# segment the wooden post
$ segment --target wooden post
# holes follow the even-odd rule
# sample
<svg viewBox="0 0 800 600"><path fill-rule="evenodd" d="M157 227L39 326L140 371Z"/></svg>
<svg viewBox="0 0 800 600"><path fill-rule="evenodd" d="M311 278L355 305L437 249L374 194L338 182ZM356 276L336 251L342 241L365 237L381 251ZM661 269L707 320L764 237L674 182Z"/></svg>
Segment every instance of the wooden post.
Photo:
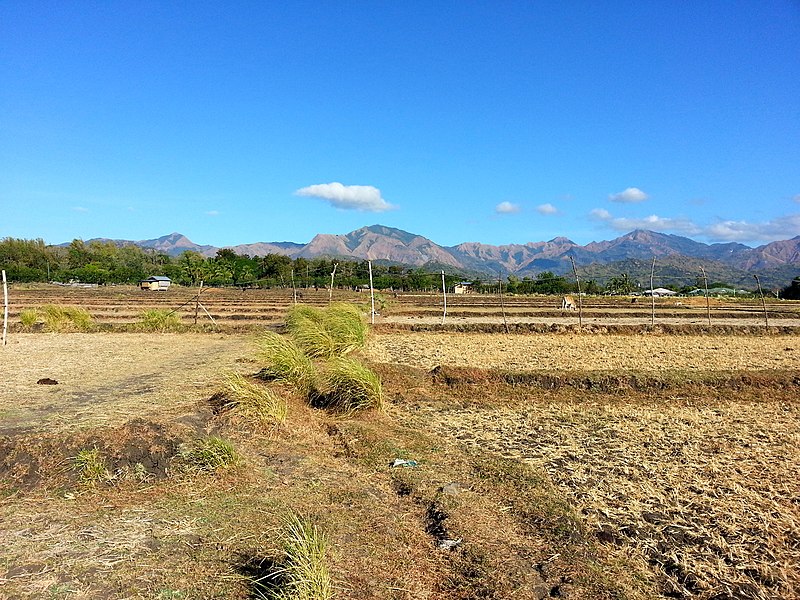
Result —
<svg viewBox="0 0 800 600"><path fill-rule="evenodd" d="M371 265L371 261L368 261L369 275L370 290L371 302L371 324L375 324L375 303L374 298L373 277Z"/></svg>
<svg viewBox="0 0 800 600"><path fill-rule="evenodd" d="M703 266L701 264L701 271L703 276L706 302L707 313L708 325L711 326L711 319L710 304L708 288L708 283L706 274Z"/></svg>
<svg viewBox="0 0 800 600"><path fill-rule="evenodd" d="M332 300L332 293L334 282L334 278L336 270L338 263L334 263L334 267L331 274L331 282L329 292L329 304L331 304Z"/></svg>
<svg viewBox="0 0 800 600"><path fill-rule="evenodd" d="M655 320L655 306L654 283L654 272L656 259L654 256L652 264L650 280L651 302L652 309L651 310L651 326L654 326Z"/></svg>
<svg viewBox="0 0 800 600"><path fill-rule="evenodd" d="M579 331L583 330L582 329L582 299L580 283L573 255L570 257L574 275L576 280L577 291L578 297L578 307L579 327Z"/></svg>
<svg viewBox="0 0 800 600"><path fill-rule="evenodd" d="M293 304L296 305L297 303L297 294L295 284L294 273L294 269L292 269L291 272L291 280L293 291Z"/></svg>
<svg viewBox="0 0 800 600"><path fill-rule="evenodd" d="M4 347L7 343L7 334L8 312L9 309L8 304L8 291L7 286L6 271L2 269L2 278L4 297L4 312L3 325L2 344Z"/></svg>
<svg viewBox="0 0 800 600"><path fill-rule="evenodd" d="M758 276L754 274L754 277L757 283L759 293L761 298L764 315L766 328L768 331L769 327L768 314L766 305L765 300L759 278Z"/></svg>
<svg viewBox="0 0 800 600"><path fill-rule="evenodd" d="M505 331L508 335L510 333L509 328L507 322L504 304L504 300L502 282L502 275L499 271L498 274L499 287L501 307Z"/></svg>
<svg viewBox="0 0 800 600"><path fill-rule="evenodd" d="M201 280L200 284L196 298L196 302L194 318L194 325L196 325L197 324L198 314L200 303L200 293L202 292L203 286L203 280Z"/></svg>
<svg viewBox="0 0 800 600"><path fill-rule="evenodd" d="M441 271L442 281L443 303L444 308L443 311L442 324L446 323L445 322L447 312L446 289L445 278L445 274L443 270Z"/></svg>

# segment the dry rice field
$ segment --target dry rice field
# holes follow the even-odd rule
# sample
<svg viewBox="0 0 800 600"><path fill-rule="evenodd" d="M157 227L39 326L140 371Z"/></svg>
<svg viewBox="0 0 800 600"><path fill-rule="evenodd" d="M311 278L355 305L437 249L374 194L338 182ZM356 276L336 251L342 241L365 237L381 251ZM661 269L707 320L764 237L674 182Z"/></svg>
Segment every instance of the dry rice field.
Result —
<svg viewBox="0 0 800 600"><path fill-rule="evenodd" d="M765 334L756 307L722 303L714 308L736 325L731 334L711 334L701 328L670 335L648 330L508 334L458 330L424 331L378 326L360 355L383 377L386 413L339 415L311 408L290 394L287 424L263 432L221 421L213 401L226 373L254 374L259 368L253 342L259 331L279 328L291 299L280 292L210 290L205 302L220 328L182 333L129 333L122 326L135 321L143 306L170 306L192 300L188 289L159 296L133 290L17 290L15 310L50 303L86 307L104 328L94 333L23 333L14 327L0 356L0 598L258 598L254 582L279 555L275 534L288 507L313 517L329 533L337 599L603 598L712 600L800 598L800 313L795 303L768 306L783 328ZM193 477L172 468L172 452L195 437L215 434L231 439L243 455L241 467L222 475ZM143 460L152 473L90 487L80 484L69 466L78 450L92 446L105 451L119 473ZM388 299L380 319L406 325L435 317L435 297ZM558 324L549 299L515 299L505 306L521 319ZM647 325L648 311L599 298L592 308L607 325L626 318ZM453 307L452 318L501 321L495 301L466 299ZM396 457L416 459L415 468L392 469ZM328 294L322 291L303 300L324 305ZM685 309L663 304L662 317Z"/></svg>

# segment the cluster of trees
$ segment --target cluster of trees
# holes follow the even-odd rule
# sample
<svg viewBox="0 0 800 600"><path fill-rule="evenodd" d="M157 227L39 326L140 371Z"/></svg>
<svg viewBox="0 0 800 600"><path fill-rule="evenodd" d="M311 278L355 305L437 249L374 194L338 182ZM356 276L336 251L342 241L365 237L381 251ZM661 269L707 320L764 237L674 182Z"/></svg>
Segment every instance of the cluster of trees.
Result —
<svg viewBox="0 0 800 600"><path fill-rule="evenodd" d="M118 246L111 242L73 240L68 246L48 246L41 239L33 240L7 238L0 240L0 268L6 269L8 280L18 282L71 281L100 284L133 284L152 275L166 275L176 283L184 285L198 285L201 281L212 286L269 287L328 287L335 267L335 286L355 288L369 284L369 269L367 261L292 258L280 255L257 256L239 255L230 249L220 249L213 257L206 257L190 250L175 258L161 252L132 245ZM395 265L372 263L373 282L375 289L391 289L407 291L426 291L441 290L442 273ZM502 284L504 292L515 294L563 294L576 292L575 280L543 271L534 277L518 277L510 274ZM588 294L629 294L643 289L642 285L627 274L610 277L603 285L594 280L581 281L581 290ZM470 281L477 292L495 293L499 291L500 279ZM800 299L800 276L781 292L781 297ZM465 280L464 274L445 274L445 284L451 291L455 284ZM699 281L697 286L664 286L678 292L686 292L703 285ZM714 282L709 287L733 287L725 283Z"/></svg>

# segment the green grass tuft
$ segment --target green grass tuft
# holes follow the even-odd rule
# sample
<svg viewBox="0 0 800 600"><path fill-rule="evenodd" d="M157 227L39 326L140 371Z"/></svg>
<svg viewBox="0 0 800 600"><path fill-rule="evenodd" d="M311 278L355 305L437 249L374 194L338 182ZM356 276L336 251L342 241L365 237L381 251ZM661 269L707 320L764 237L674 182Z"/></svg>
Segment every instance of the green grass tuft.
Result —
<svg viewBox="0 0 800 600"><path fill-rule="evenodd" d="M239 454L230 442L215 436L196 440L191 446L182 450L180 455L189 471L214 473L220 470L237 465L240 461Z"/></svg>
<svg viewBox="0 0 800 600"><path fill-rule="evenodd" d="M333 596L333 583L327 563L328 541L326 537L309 519L292 514L285 520L281 538L283 555L282 566L272 574L280 583L277 589L273 586L268 587L263 583L256 582L256 596L265 600L330 600Z"/></svg>
<svg viewBox="0 0 800 600"><path fill-rule="evenodd" d="M272 332L267 332L259 337L255 342L258 349L258 357L263 367L263 375L268 378L289 383L300 393L306 396L310 394L315 386L315 372L313 364L309 358L291 339Z"/></svg>
<svg viewBox="0 0 800 600"><path fill-rule="evenodd" d="M141 313L140 319L136 324L134 328L141 331L165 333L168 332L184 332L186 328L183 324L180 317L172 311L163 309L150 309Z"/></svg>
<svg viewBox="0 0 800 600"><path fill-rule="evenodd" d="M326 406L345 412L374 408L379 410L383 409L383 395L380 377L374 372L358 361L347 357L338 357L329 362L325 369L320 386L320 392Z"/></svg>
<svg viewBox="0 0 800 600"><path fill-rule="evenodd" d="M227 406L237 419L264 425L285 423L287 415L287 402L263 384L256 382L237 373L233 373L225 376L226 395L230 400Z"/></svg>
<svg viewBox="0 0 800 600"><path fill-rule="evenodd" d="M76 471L81 482L85 484L93 485L97 483L111 481L113 478L106 465L105 460L98 448L93 448L80 450L72 460L72 468Z"/></svg>
<svg viewBox="0 0 800 600"><path fill-rule="evenodd" d="M90 314L84 309L77 307L65 307L54 305L46 305L41 308L41 312L45 322L45 330L52 332L73 332L75 331L84 332L92 330L93 326Z"/></svg>
<svg viewBox="0 0 800 600"><path fill-rule="evenodd" d="M19 314L20 321L23 327L27 328L31 328L35 325L39 318L39 312L35 309L22 309Z"/></svg>

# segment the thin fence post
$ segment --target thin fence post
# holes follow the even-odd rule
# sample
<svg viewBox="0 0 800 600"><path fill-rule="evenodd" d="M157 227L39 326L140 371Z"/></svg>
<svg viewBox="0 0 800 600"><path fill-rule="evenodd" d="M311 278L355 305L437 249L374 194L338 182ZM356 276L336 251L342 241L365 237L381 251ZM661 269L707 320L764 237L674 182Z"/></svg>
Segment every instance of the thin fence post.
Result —
<svg viewBox="0 0 800 600"><path fill-rule="evenodd" d="M578 307L579 327L579 331L583 330L582 329L582 299L580 282L577 271L575 262L573 256L570 256L572 266L574 275L576 280L576 284L578 296Z"/></svg>
<svg viewBox="0 0 800 600"><path fill-rule="evenodd" d="M656 259L654 256L652 264L650 279L651 303L652 306L651 311L651 326L654 326L655 322L655 305L654 282L654 272Z"/></svg>
<svg viewBox="0 0 800 600"><path fill-rule="evenodd" d="M204 282L205 281L201 280L197 295L196 297L196 301L194 317L194 325L198 324L197 323L199 309L200 303L200 295L202 291Z"/></svg>
<svg viewBox="0 0 800 600"><path fill-rule="evenodd" d="M294 270L293 268L291 271L291 280L293 291L293 304L296 305L297 303L297 293L295 285Z"/></svg>
<svg viewBox="0 0 800 600"><path fill-rule="evenodd" d="M334 266L331 275L331 282L329 290L329 304L331 304L332 300L332 292L334 283L334 279L336 270L338 263L334 263Z"/></svg>
<svg viewBox="0 0 800 600"><path fill-rule="evenodd" d="M7 286L6 271L2 269L2 278L4 297L4 312L3 325L2 344L4 347L7 343L7 335L8 313L9 308L8 301L8 291Z"/></svg>
<svg viewBox="0 0 800 600"><path fill-rule="evenodd" d="M703 266L701 264L701 271L703 276L705 293L706 304L707 312L708 325L711 326L711 316L710 305L707 276Z"/></svg>
<svg viewBox="0 0 800 600"><path fill-rule="evenodd" d="M508 335L510 333L506 317L504 302L503 290L502 281L502 275L499 271L498 277L501 307L502 314L505 331Z"/></svg>
<svg viewBox="0 0 800 600"><path fill-rule="evenodd" d="M371 261L368 261L369 275L370 290L371 302L371 324L375 324L375 303L374 298L373 277L371 263Z"/></svg>
<svg viewBox="0 0 800 600"><path fill-rule="evenodd" d="M768 314L765 300L763 292L758 275L754 274L754 277L757 283L759 293L761 298L764 315L766 328L768 331L769 327Z"/></svg>
<svg viewBox="0 0 800 600"><path fill-rule="evenodd" d="M442 324L444 324L446 319L447 311L446 289L445 278L445 274L443 270L441 272L442 281L443 303L443 307L444 305L443 311Z"/></svg>

